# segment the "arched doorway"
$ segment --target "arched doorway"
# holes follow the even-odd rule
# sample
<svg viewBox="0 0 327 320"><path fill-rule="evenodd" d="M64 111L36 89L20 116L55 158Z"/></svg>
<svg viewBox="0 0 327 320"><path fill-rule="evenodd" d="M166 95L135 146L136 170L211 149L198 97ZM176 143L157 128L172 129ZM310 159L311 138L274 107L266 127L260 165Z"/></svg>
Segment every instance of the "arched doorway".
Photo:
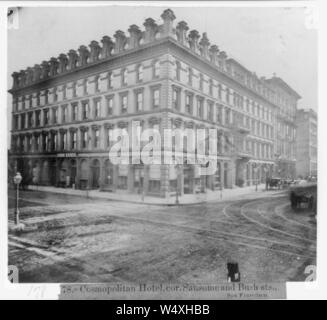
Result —
<svg viewBox="0 0 327 320"><path fill-rule="evenodd" d="M193 167L190 165L184 165L183 168L183 180L184 178L183 185L183 189L184 194L192 194L193 192L193 175L194 177L193 171Z"/></svg>
<svg viewBox="0 0 327 320"><path fill-rule="evenodd" d="M85 189L87 188L88 180L88 174L89 172L88 163L86 159L83 159L81 162L81 170L80 183L80 187L81 189Z"/></svg>
<svg viewBox="0 0 327 320"><path fill-rule="evenodd" d="M76 182L76 178L77 166L76 161L77 160L73 159L70 161L71 169L71 177L70 182L71 182L70 186L74 188L75 188Z"/></svg>
<svg viewBox="0 0 327 320"><path fill-rule="evenodd" d="M49 181L49 164L47 160L44 160L43 162L42 169L41 180L42 184L46 184L47 185Z"/></svg>
<svg viewBox="0 0 327 320"><path fill-rule="evenodd" d="M91 188L94 189L98 189L100 185L99 181L100 175L100 162L98 159L94 159L92 162L91 167Z"/></svg>
<svg viewBox="0 0 327 320"><path fill-rule="evenodd" d="M114 182L113 184L114 179L113 174L114 176L113 164L109 161L111 160L107 159L104 164L104 175L105 173L104 182L104 187L107 189L112 190L114 186Z"/></svg>
<svg viewBox="0 0 327 320"><path fill-rule="evenodd" d="M68 161L67 159L63 159L60 164L59 177L59 186L61 187L65 187L69 186L70 182L69 170L68 165Z"/></svg>
<svg viewBox="0 0 327 320"><path fill-rule="evenodd" d="M56 174L56 160L54 159L50 159L49 162L49 178L50 182L49 180L51 186L55 186L56 184L57 179Z"/></svg>
<svg viewBox="0 0 327 320"><path fill-rule="evenodd" d="M38 160L37 159L34 163L32 171L32 180L33 184L37 185L38 184L40 183L40 172L41 172L40 168L40 164Z"/></svg>

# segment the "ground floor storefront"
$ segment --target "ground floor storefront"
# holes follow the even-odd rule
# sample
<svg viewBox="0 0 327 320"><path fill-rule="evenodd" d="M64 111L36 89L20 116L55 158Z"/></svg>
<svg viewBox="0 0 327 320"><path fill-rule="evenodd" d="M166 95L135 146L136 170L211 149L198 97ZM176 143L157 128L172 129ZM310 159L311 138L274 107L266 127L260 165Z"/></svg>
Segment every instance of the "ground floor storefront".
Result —
<svg viewBox="0 0 327 320"><path fill-rule="evenodd" d="M267 177L272 177L274 170L274 164L270 162L226 158L218 159L214 174L207 175L201 174L201 166L192 164L172 165L112 164L107 155L101 154L67 154L40 157L11 157L9 161L14 171L19 171L23 177L23 184L30 185L30 184L87 190L98 190L112 192L131 193L167 197L175 195L177 191L179 195L201 193L206 192L207 189L213 190L254 185L265 182Z"/></svg>

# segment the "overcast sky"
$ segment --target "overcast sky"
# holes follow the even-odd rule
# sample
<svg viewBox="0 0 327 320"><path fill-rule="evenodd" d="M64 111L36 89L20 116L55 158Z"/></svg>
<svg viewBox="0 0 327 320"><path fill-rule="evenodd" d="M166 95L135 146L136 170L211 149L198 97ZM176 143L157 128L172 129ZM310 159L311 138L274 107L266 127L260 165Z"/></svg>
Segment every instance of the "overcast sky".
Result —
<svg viewBox="0 0 327 320"><path fill-rule="evenodd" d="M250 70L256 72L258 76L271 77L274 72L283 79L303 97L299 102L299 107L317 109L317 33L315 29L307 28L308 14L306 8L228 8L210 7L202 8L170 6L176 14L175 24L179 21L183 20L187 22L191 30L196 29L201 33L206 31L211 43L218 45L219 49L226 51L229 56L237 60ZM127 30L130 24L138 24L143 30L143 23L146 18L151 17L161 24L160 14L167 7L152 7L146 6L140 7L101 6L103 7L73 8L21 8L19 12L19 29L8 30L8 78L9 88L12 84L11 73L28 67L46 60L53 56L57 58L60 53L66 53L71 49L76 49L82 44L87 45L93 40L100 41L103 35L113 36L116 30L121 29L128 34Z"/></svg>

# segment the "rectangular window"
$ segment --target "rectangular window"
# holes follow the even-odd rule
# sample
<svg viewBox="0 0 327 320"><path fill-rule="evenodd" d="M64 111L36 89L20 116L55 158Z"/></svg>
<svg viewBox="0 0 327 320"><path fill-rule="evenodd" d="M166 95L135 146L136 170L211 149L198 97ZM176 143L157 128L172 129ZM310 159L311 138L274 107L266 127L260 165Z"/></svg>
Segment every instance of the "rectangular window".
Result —
<svg viewBox="0 0 327 320"><path fill-rule="evenodd" d="M217 118L217 123L222 124L222 107L220 106L218 106L217 111L216 120Z"/></svg>
<svg viewBox="0 0 327 320"><path fill-rule="evenodd" d="M218 97L221 101L222 97L222 87L220 83L218 86Z"/></svg>
<svg viewBox="0 0 327 320"><path fill-rule="evenodd" d="M94 129L94 148L99 148L100 143L98 142L100 142L99 131L97 128L95 131Z"/></svg>
<svg viewBox="0 0 327 320"><path fill-rule="evenodd" d="M185 109L187 113L191 114L194 112L192 111L193 107L192 104L193 98L191 94L186 94L185 99Z"/></svg>
<svg viewBox="0 0 327 320"><path fill-rule="evenodd" d="M82 105L82 118L83 120L87 120L89 117L89 103L87 102L83 102Z"/></svg>
<svg viewBox="0 0 327 320"><path fill-rule="evenodd" d="M143 92L138 92L136 96L136 111L142 111L143 109Z"/></svg>
<svg viewBox="0 0 327 320"><path fill-rule="evenodd" d="M107 131L107 135L106 137L107 143L106 145L108 149L110 147L110 143L112 135L113 129L109 129L108 127Z"/></svg>
<svg viewBox="0 0 327 320"><path fill-rule="evenodd" d="M25 96L23 96L22 99L22 110L26 109L25 108Z"/></svg>
<svg viewBox="0 0 327 320"><path fill-rule="evenodd" d="M159 89L154 89L152 93L152 105L154 109L159 108L160 100L160 93Z"/></svg>
<svg viewBox="0 0 327 320"><path fill-rule="evenodd" d="M53 151L57 149L57 133L54 133L52 136L52 149Z"/></svg>
<svg viewBox="0 0 327 320"><path fill-rule="evenodd" d="M44 125L48 125L49 123L49 112L47 108L45 111L44 109Z"/></svg>
<svg viewBox="0 0 327 320"><path fill-rule="evenodd" d="M89 80L85 79L83 81L83 94L86 95L88 94L87 88L88 89L87 87L88 81Z"/></svg>
<svg viewBox="0 0 327 320"><path fill-rule="evenodd" d="M58 121L57 116L58 112L57 108L54 108L52 112L53 112L53 124L57 124L57 119Z"/></svg>
<svg viewBox="0 0 327 320"><path fill-rule="evenodd" d="M226 89L226 102L229 103L230 103L230 93L229 89Z"/></svg>
<svg viewBox="0 0 327 320"><path fill-rule="evenodd" d="M47 151L48 149L48 136L46 133L43 137L43 151Z"/></svg>
<svg viewBox="0 0 327 320"><path fill-rule="evenodd" d="M82 132L82 148L85 148L83 149L87 148L88 136L88 134L86 130Z"/></svg>
<svg viewBox="0 0 327 320"><path fill-rule="evenodd" d="M111 72L108 73L108 78L107 89L111 89L113 86L113 73Z"/></svg>
<svg viewBox="0 0 327 320"><path fill-rule="evenodd" d="M214 81L210 80L209 85L209 94L212 95L213 95L213 82Z"/></svg>
<svg viewBox="0 0 327 320"><path fill-rule="evenodd" d="M40 95L39 91L36 95L36 105L39 106L40 106Z"/></svg>
<svg viewBox="0 0 327 320"><path fill-rule="evenodd" d="M127 95L123 95L121 98L121 113L123 114L127 113L128 109L128 102Z"/></svg>
<svg viewBox="0 0 327 320"><path fill-rule="evenodd" d="M18 121L19 121L18 115L15 115L14 118L14 128L16 131L19 127Z"/></svg>
<svg viewBox="0 0 327 320"><path fill-rule="evenodd" d="M65 100L66 98L67 93L66 90L66 85L63 85L62 90L62 99Z"/></svg>
<svg viewBox="0 0 327 320"><path fill-rule="evenodd" d="M76 104L72 104L72 121L77 121L78 119L78 105Z"/></svg>
<svg viewBox="0 0 327 320"><path fill-rule="evenodd" d="M100 76L96 76L94 80L95 90L95 92L99 92L100 90Z"/></svg>
<svg viewBox="0 0 327 320"><path fill-rule="evenodd" d="M191 68L189 68L188 71L188 84L192 86L193 80L193 72Z"/></svg>
<svg viewBox="0 0 327 320"><path fill-rule="evenodd" d="M63 106L62 109L62 123L65 123L67 120L67 106Z"/></svg>
<svg viewBox="0 0 327 320"><path fill-rule="evenodd" d="M57 102L58 99L57 88L54 88L53 91L53 101L56 102Z"/></svg>
<svg viewBox="0 0 327 320"><path fill-rule="evenodd" d="M99 118L101 115L101 101L99 100L95 100L94 103L94 116L95 118Z"/></svg>
<svg viewBox="0 0 327 320"><path fill-rule="evenodd" d="M77 135L76 131L72 131L71 134L71 147L73 150L77 148Z"/></svg>
<svg viewBox="0 0 327 320"><path fill-rule="evenodd" d="M28 126L30 129L33 125L33 113L31 112L29 113L28 114Z"/></svg>
<svg viewBox="0 0 327 320"><path fill-rule="evenodd" d="M143 67L144 66L141 65L137 66L136 70L137 76L136 75L137 82L142 82L143 80Z"/></svg>
<svg viewBox="0 0 327 320"><path fill-rule="evenodd" d="M35 150L38 151L40 146L40 136L38 135L36 136L35 137Z"/></svg>
<svg viewBox="0 0 327 320"><path fill-rule="evenodd" d="M126 86L127 84L127 75L128 77L127 71L128 73L127 69L123 69L121 72L121 82L122 86Z"/></svg>
<svg viewBox="0 0 327 320"><path fill-rule="evenodd" d="M197 102L197 115L199 118L203 118L203 99L198 99Z"/></svg>
<svg viewBox="0 0 327 320"><path fill-rule="evenodd" d="M77 86L76 82L73 82L71 87L72 89L72 97L75 98L77 96L77 92L76 87Z"/></svg>
<svg viewBox="0 0 327 320"><path fill-rule="evenodd" d="M155 61L153 67L153 77L155 78L159 78L160 74L160 61Z"/></svg>
<svg viewBox="0 0 327 320"><path fill-rule="evenodd" d="M33 97L31 94L29 97L29 108L32 108L33 104Z"/></svg>
<svg viewBox="0 0 327 320"><path fill-rule="evenodd" d="M114 104L113 97L107 97L107 114L108 116L113 114L113 110Z"/></svg>
<svg viewBox="0 0 327 320"><path fill-rule="evenodd" d="M173 91L173 108L177 110L181 109L180 108L180 90L178 88L174 88Z"/></svg>
<svg viewBox="0 0 327 320"><path fill-rule="evenodd" d="M201 90L203 90L203 76L204 75L200 74L199 85L199 90L203 91Z"/></svg>
<svg viewBox="0 0 327 320"><path fill-rule="evenodd" d="M208 112L207 119L213 121L214 121L213 116L213 103L209 102L208 105Z"/></svg>

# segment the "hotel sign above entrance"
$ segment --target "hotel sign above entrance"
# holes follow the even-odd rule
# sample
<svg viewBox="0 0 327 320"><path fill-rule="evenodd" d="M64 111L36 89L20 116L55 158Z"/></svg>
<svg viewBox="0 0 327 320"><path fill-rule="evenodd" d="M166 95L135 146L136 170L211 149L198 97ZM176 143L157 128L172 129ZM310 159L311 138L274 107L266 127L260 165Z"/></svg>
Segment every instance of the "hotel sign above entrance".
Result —
<svg viewBox="0 0 327 320"><path fill-rule="evenodd" d="M57 157L63 157L67 158L72 157L77 157L77 153L59 153L58 152Z"/></svg>

